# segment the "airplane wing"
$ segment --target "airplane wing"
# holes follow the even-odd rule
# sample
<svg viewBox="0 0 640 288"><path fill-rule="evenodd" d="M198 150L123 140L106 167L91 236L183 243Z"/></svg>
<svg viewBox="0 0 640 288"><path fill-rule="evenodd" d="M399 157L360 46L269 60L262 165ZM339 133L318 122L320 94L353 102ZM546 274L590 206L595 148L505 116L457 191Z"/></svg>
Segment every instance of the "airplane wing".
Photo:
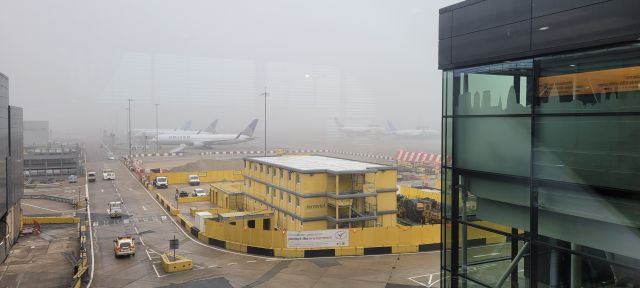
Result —
<svg viewBox="0 0 640 288"><path fill-rule="evenodd" d="M177 153L185 149L186 147L186 145L184 144L180 144L180 145L173 149L168 152L173 153Z"/></svg>

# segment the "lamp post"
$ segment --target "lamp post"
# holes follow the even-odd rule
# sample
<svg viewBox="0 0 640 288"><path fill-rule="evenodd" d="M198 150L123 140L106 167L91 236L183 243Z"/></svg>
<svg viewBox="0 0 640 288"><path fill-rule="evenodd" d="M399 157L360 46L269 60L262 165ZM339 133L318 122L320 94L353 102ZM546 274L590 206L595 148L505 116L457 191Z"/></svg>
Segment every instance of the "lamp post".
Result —
<svg viewBox="0 0 640 288"><path fill-rule="evenodd" d="M129 150L128 157L128 161L131 161L132 150L131 127L131 102L135 100L130 98L128 100L128 146Z"/></svg>
<svg viewBox="0 0 640 288"><path fill-rule="evenodd" d="M155 115L156 133L156 142L155 140L156 148L156 154L159 153L159 148L158 139L159 135L158 122L158 108L159 104L157 103L155 103Z"/></svg>
<svg viewBox="0 0 640 288"><path fill-rule="evenodd" d="M260 94L260 96L264 96L264 134L265 132L264 139L264 155L266 158L267 154L267 100L268 92L267 94L267 89L265 86L264 91L264 92Z"/></svg>

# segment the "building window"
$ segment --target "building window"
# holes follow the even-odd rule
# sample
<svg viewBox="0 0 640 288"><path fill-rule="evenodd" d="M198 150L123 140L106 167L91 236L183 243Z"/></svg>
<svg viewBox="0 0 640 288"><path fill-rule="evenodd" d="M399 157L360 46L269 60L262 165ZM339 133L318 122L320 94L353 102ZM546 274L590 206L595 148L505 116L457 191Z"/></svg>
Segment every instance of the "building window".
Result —
<svg viewBox="0 0 640 288"><path fill-rule="evenodd" d="M247 166L247 161L246 160L242 162L244 162L244 167L246 170Z"/></svg>
<svg viewBox="0 0 640 288"><path fill-rule="evenodd" d="M299 196L296 196L295 198L296 202L296 206L299 207L300 205L300 200Z"/></svg>
<svg viewBox="0 0 640 288"><path fill-rule="evenodd" d="M282 190L280 190L280 200L283 200L284 198L284 194Z"/></svg>
<svg viewBox="0 0 640 288"><path fill-rule="evenodd" d="M280 178L283 179L284 177L283 170L284 169L280 168L279 169Z"/></svg>
<svg viewBox="0 0 640 288"><path fill-rule="evenodd" d="M299 184L300 184L300 174L298 173L296 173L296 183Z"/></svg>
<svg viewBox="0 0 640 288"><path fill-rule="evenodd" d="M290 192L288 195L288 202L290 205L292 200L291 197L292 199Z"/></svg>
<svg viewBox="0 0 640 288"><path fill-rule="evenodd" d="M269 175L270 175L270 172L271 168L267 166L266 169L266 174Z"/></svg>
<svg viewBox="0 0 640 288"><path fill-rule="evenodd" d="M270 230L271 226L270 228L270 219L263 219L263 230Z"/></svg>
<svg viewBox="0 0 640 288"><path fill-rule="evenodd" d="M292 172L290 171L288 171L288 181L291 181L292 177L291 176Z"/></svg>
<svg viewBox="0 0 640 288"><path fill-rule="evenodd" d="M251 229L255 228L255 220L248 220L247 223L248 228L252 228Z"/></svg>
<svg viewBox="0 0 640 288"><path fill-rule="evenodd" d="M259 166L259 171L262 172L263 172L263 166L261 163Z"/></svg>
<svg viewBox="0 0 640 288"><path fill-rule="evenodd" d="M269 187L267 186L265 186L265 195L268 196L269 194Z"/></svg>
<svg viewBox="0 0 640 288"><path fill-rule="evenodd" d="M274 188L270 188L272 189L272 194L271 195L273 199L276 195L276 190Z"/></svg>

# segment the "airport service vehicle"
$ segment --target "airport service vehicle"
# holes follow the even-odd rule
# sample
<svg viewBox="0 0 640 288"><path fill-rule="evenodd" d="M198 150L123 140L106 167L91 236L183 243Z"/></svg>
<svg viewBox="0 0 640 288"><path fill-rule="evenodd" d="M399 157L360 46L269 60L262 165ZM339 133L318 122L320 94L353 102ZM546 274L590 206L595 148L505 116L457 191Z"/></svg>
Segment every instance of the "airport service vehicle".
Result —
<svg viewBox="0 0 640 288"><path fill-rule="evenodd" d="M175 195L176 199L184 197L189 197L189 193L186 191L180 191L175 193L177 194Z"/></svg>
<svg viewBox="0 0 640 288"><path fill-rule="evenodd" d="M109 160L115 160L115 157L113 153L110 152L108 153L106 158Z"/></svg>
<svg viewBox="0 0 640 288"><path fill-rule="evenodd" d="M216 145L229 145L247 142L254 140L253 134L258 123L258 119L254 119L244 130L237 134L225 134L181 133L183 134L173 133L161 134L154 140L161 145L180 145L169 151L173 153L179 152L188 146L210 148Z"/></svg>
<svg viewBox="0 0 640 288"><path fill-rule="evenodd" d="M158 176L154 179L153 183L154 187L159 188L168 188L168 182L167 177L163 176Z"/></svg>
<svg viewBox="0 0 640 288"><path fill-rule="evenodd" d="M135 239L128 235L126 236L119 236L113 241L114 243L114 253L115 257L126 256L135 256L136 249L134 241Z"/></svg>
<svg viewBox="0 0 640 288"><path fill-rule="evenodd" d="M107 208L108 215L112 218L115 218L123 216L122 215L122 206L123 202L115 201L110 201Z"/></svg>
<svg viewBox="0 0 640 288"><path fill-rule="evenodd" d="M77 183L78 179L79 178L75 175L69 175L67 180L69 184L70 183Z"/></svg>
<svg viewBox="0 0 640 288"><path fill-rule="evenodd" d="M102 172L103 176L103 180L115 180L115 172L113 170L109 169L104 169Z"/></svg>
<svg viewBox="0 0 640 288"><path fill-rule="evenodd" d="M96 180L96 172L95 172L92 171L87 173L87 178L88 182L95 182Z"/></svg>
<svg viewBox="0 0 640 288"><path fill-rule="evenodd" d="M197 197L201 196L205 196L207 195L205 189L201 188L195 188L193 191L192 196Z"/></svg>
<svg viewBox="0 0 640 288"><path fill-rule="evenodd" d="M189 185L192 186L199 186L200 184L200 180L198 175L189 175Z"/></svg>

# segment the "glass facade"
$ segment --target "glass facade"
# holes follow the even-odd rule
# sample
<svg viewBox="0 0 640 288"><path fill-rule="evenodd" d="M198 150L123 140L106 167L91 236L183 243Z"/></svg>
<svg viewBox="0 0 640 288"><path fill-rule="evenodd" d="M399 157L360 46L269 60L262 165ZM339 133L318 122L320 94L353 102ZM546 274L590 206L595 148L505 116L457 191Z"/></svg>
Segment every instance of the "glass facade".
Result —
<svg viewBox="0 0 640 288"><path fill-rule="evenodd" d="M442 153L445 157L442 172L443 183L442 287L640 287L640 143L640 44L624 46L443 71L443 86Z"/></svg>

